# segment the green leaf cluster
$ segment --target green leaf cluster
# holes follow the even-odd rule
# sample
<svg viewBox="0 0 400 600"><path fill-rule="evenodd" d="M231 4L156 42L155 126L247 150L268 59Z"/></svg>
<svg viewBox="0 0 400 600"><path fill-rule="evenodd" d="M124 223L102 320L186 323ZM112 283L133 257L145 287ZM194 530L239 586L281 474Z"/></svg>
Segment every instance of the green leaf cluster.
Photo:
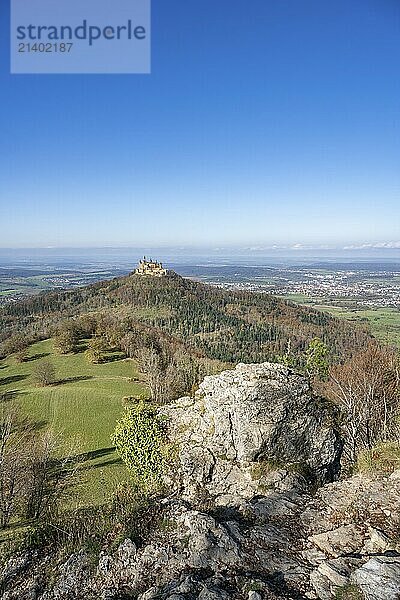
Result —
<svg viewBox="0 0 400 600"><path fill-rule="evenodd" d="M310 343L306 351L306 372L311 379L316 379L325 380L328 378L329 368L329 359L328 361L329 353L328 348L320 338L314 338Z"/></svg>
<svg viewBox="0 0 400 600"><path fill-rule="evenodd" d="M167 446L165 438L165 428L161 419L157 414L154 408L141 401L132 407L126 408L123 417L117 422L112 441L116 448L117 452L127 466L134 484L144 493L150 493L159 490L162 486L162 477L167 467Z"/></svg>

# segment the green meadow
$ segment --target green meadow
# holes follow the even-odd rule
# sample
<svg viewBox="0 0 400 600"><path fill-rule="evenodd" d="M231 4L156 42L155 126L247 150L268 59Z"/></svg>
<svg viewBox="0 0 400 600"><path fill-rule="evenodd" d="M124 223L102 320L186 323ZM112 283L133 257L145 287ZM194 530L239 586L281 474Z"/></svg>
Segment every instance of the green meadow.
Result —
<svg viewBox="0 0 400 600"><path fill-rule="evenodd" d="M365 309L353 309L331 306L316 306L314 307L320 310L325 310L332 315L340 318L344 318L350 321L368 324L373 335L383 343L400 348L400 311L395 309L387 308Z"/></svg>
<svg viewBox="0 0 400 600"><path fill-rule="evenodd" d="M123 398L129 396L147 396L145 384L140 379L134 361L122 358L118 353L108 353L106 363L92 364L87 361L83 351L76 354L60 355L54 351L52 339L34 344L30 347L28 361L19 364L13 356L0 363L0 395L5 403L14 402L19 406L20 412L34 422L37 428L51 427L60 437L60 443L64 454L71 454L78 458L80 476L70 497L74 505L96 505L106 499L116 485L128 477L124 466L114 451L110 439L116 423L123 411ZM55 368L55 383L47 387L38 387L34 380L35 365L44 360L50 360Z"/></svg>
<svg viewBox="0 0 400 600"><path fill-rule="evenodd" d="M324 311L336 317L345 319L349 321L366 325L370 328L371 333L379 340L384 343L394 347L400 348L400 310L393 308L372 308L368 309L360 308L354 308L348 305L348 300L335 299L335 304L325 303L302 294L287 294L284 298L296 303L312 307L318 310Z"/></svg>

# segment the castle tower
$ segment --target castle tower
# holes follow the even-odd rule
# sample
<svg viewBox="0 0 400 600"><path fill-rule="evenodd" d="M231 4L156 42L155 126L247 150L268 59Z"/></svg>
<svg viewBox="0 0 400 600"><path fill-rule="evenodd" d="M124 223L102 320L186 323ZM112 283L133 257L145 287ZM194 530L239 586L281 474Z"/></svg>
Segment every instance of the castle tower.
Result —
<svg viewBox="0 0 400 600"><path fill-rule="evenodd" d="M167 270L163 266L162 262L154 261L153 259L147 260L144 255L143 260L140 260L137 269L135 270L135 274L142 276L162 277L167 275Z"/></svg>

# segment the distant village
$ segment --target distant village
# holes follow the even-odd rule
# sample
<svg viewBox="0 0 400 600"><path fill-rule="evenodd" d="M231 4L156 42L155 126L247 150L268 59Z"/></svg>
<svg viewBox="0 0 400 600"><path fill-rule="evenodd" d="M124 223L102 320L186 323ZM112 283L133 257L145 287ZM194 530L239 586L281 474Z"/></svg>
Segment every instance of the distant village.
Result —
<svg viewBox="0 0 400 600"><path fill-rule="evenodd" d="M285 269L278 272L276 277L270 275L267 281L262 281L258 278L251 278L240 281L234 280L230 281L210 282L213 284L226 289L240 289L255 292L262 292L280 296L293 296L294 300L298 300L303 296L310 299L332 301L336 298L347 302L355 306L369 308L400 308L400 273L395 271L391 272L349 271L338 270L327 273L320 273L313 270L298 270Z"/></svg>

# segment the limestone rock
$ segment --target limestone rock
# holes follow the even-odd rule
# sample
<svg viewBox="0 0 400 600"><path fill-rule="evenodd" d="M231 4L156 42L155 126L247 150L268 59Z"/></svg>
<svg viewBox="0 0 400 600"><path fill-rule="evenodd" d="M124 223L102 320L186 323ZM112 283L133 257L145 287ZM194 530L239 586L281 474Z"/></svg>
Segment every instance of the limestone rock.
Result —
<svg viewBox="0 0 400 600"><path fill-rule="evenodd" d="M361 591L365 600L390 600L398 597L393 591L400 582L398 577L399 561L398 555L399 545L396 536L400 523L400 478L395 475L388 477L369 477L358 475L346 480L329 484L320 488L301 515L304 528L310 532L303 555L307 561L316 565L309 578L317 599L326 600L333 600L338 590L349 584L356 584Z"/></svg>
<svg viewBox="0 0 400 600"><path fill-rule="evenodd" d="M0 589L15 577L28 568L32 560L32 556L30 552L26 552L21 555L10 558L7 562L1 574L0 583Z"/></svg>
<svg viewBox="0 0 400 600"><path fill-rule="evenodd" d="M368 526L367 537L362 552L364 555L371 554L375 554L384 553L388 551L395 551L398 545L392 541L383 531L374 527Z"/></svg>
<svg viewBox="0 0 400 600"><path fill-rule="evenodd" d="M397 600L400 596L400 563L397 533L400 529L400 474L371 478L359 475L344 481L335 481L341 449L341 442L334 425L334 413L329 404L314 396L306 380L286 367L266 363L261 365L239 365L236 369L205 379L194 399L185 398L160 410L168 417L171 439L177 441L180 488L164 499L153 499L160 521L156 520L153 530L135 543L128 538L115 550L100 553L97 564L83 550L70 555L28 555L17 557L8 562L2 574L0 600L121 600L127 598L151 600L334 600L356 585L365 600ZM159 522L168 523L168 527L158 527ZM314 484L324 484L316 492Z"/></svg>
<svg viewBox="0 0 400 600"><path fill-rule="evenodd" d="M258 592L254 591L250 591L248 595L248 600L262 600L262 597Z"/></svg>
<svg viewBox="0 0 400 600"><path fill-rule="evenodd" d="M321 600L332 600L337 597L336 592L341 588L345 587L349 582L352 569L357 567L360 561L343 558L338 558L322 562L310 575L310 582L315 592L315 597Z"/></svg>
<svg viewBox="0 0 400 600"><path fill-rule="evenodd" d="M310 537L310 541L320 549L324 553L330 557L336 558L345 554L350 554L353 552L357 552L363 546L364 538L364 532L360 527L354 524L350 524L332 530L328 532L315 535Z"/></svg>
<svg viewBox="0 0 400 600"><path fill-rule="evenodd" d="M269 363L259 364L239 364L235 369L205 378L194 399L185 398L162 410L170 418L171 438L177 440L182 481L186 494L191 498L204 491L212 496L236 496L249 498L270 488L285 490L292 489L302 474L318 483L334 480L338 472L341 449L341 441L334 425L334 411L329 404L314 396L308 382L304 377L281 365Z"/></svg>
<svg viewBox="0 0 400 600"><path fill-rule="evenodd" d="M366 600L398 600L400 596L400 557L381 556L372 558L358 569L352 574L352 579L359 587L363 593Z"/></svg>
<svg viewBox="0 0 400 600"><path fill-rule="evenodd" d="M88 555L83 551L71 555L59 568L58 577L55 585L53 589L40 596L40 600L68 600L71 598L80 598L82 589L84 589L90 576L90 565Z"/></svg>

